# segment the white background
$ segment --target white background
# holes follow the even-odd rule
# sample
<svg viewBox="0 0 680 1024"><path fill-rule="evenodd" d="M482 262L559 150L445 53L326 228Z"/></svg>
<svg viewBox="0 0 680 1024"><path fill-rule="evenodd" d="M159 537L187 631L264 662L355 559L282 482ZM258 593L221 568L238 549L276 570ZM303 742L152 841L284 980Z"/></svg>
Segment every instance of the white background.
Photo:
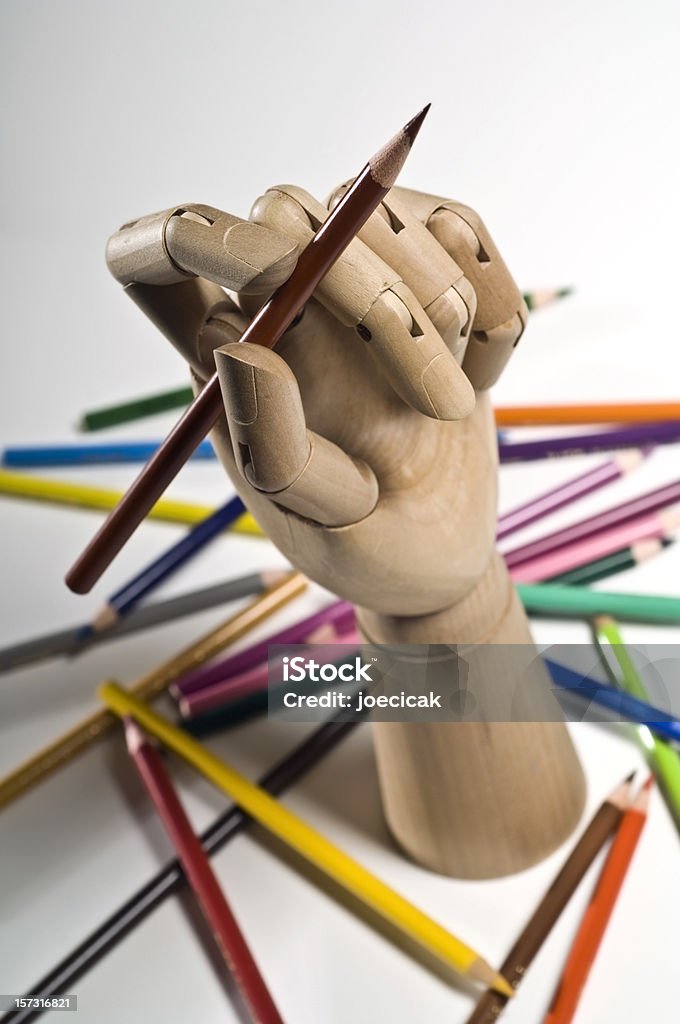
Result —
<svg viewBox="0 0 680 1024"><path fill-rule="evenodd" d="M679 13L675 2L465 3L236 3L4 2L1 13L2 259L0 443L71 440L82 410L184 382L180 359L123 296L104 267L103 248L108 233L134 216L194 199L246 216L252 200L271 183L292 181L323 197L428 100L433 107L401 183L459 199L479 209L522 288L575 284L576 296L536 316L495 394L496 403L678 397L680 362L677 317ZM116 736L0 814L0 991L22 993L168 857L168 847ZM216 858L217 869L286 1020L298 1024L463 1022L474 1004L469 994L435 978L258 840L241 837ZM363 728L285 801L400 890L499 962L569 848L511 879L472 884L443 879L410 864L393 848L382 823L369 735ZM657 794L649 824L577 1016L578 1024L668 1019L668 987L678 967L670 928L678 912L678 837ZM3 586L0 644L85 620L115 587L183 532L178 527L145 524L92 595L80 599L66 592L62 574L100 522L100 515L1 499L0 547ZM180 902L172 899L77 985L80 1023L237 1020ZM0 678L0 771L5 771L95 706L94 685L106 675L130 681L222 618L213 613L102 649L72 663L57 661ZM642 760L623 727L574 727L589 782L588 815L616 781ZM588 892L586 886L563 917L505 1017L510 1024L539 1023ZM224 537L164 591L169 594L284 560L264 541ZM216 738L211 745L254 776L298 741L305 729L260 721ZM501 490L504 509L598 461L598 457L504 469ZM634 477L555 520L556 525L677 476L677 447L656 454ZM677 593L679 551L674 550L609 584L612 588ZM212 503L224 500L229 488L215 465L185 468L171 493ZM175 768L194 820L201 828L224 806L223 797L181 767ZM587 642L586 626L542 622L535 629L540 641ZM64 470L63 478L123 486L135 469ZM173 417L162 417L106 436L152 438L165 433ZM627 627L630 641L678 641L678 630ZM276 627L329 600L319 590L277 618Z"/></svg>

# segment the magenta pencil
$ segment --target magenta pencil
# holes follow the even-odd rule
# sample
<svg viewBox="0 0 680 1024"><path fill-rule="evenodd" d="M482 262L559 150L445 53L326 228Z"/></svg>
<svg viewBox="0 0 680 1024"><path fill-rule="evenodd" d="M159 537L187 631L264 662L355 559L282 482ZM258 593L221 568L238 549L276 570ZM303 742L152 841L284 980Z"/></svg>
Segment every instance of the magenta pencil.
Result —
<svg viewBox="0 0 680 1024"><path fill-rule="evenodd" d="M245 672L186 695L179 700L180 715L187 719L211 709L263 690L267 688L270 674L280 680L283 672L283 654L270 663L265 662ZM349 653L347 648L359 648L363 641L357 630L354 628L346 632L339 632L334 635L308 641L312 643L319 643L324 645L315 655L318 664L331 664Z"/></svg>
<svg viewBox="0 0 680 1024"><path fill-rule="evenodd" d="M650 451L632 450L624 452L588 471L575 477L515 508L498 517L497 540L502 539L595 491L619 479L637 467Z"/></svg>
<svg viewBox="0 0 680 1024"><path fill-rule="evenodd" d="M269 636L264 640L227 658L193 671L175 681L170 688L170 692L178 699L189 694L252 668L267 660L269 645L290 645L309 642L308 638L324 625L351 626L354 621L354 609L349 602L337 601L318 612L297 623Z"/></svg>
<svg viewBox="0 0 680 1024"><path fill-rule="evenodd" d="M638 518L613 529L601 533L574 544L559 548L543 556L522 563L511 570L511 577L515 583L536 583L545 581L623 549L639 541L651 539L663 539L680 526L680 507L676 507L668 511Z"/></svg>
<svg viewBox="0 0 680 1024"><path fill-rule="evenodd" d="M134 721L126 718L125 729L128 748L152 801L174 847L187 879L213 935L224 960L243 996L255 1024L284 1024L236 920L227 902L200 841L196 835L174 789L160 757Z"/></svg>
<svg viewBox="0 0 680 1024"><path fill-rule="evenodd" d="M645 515L653 513L680 502L680 479L614 507L565 527L505 553L504 557L508 568L513 569L526 562L545 555L558 549L616 527Z"/></svg>

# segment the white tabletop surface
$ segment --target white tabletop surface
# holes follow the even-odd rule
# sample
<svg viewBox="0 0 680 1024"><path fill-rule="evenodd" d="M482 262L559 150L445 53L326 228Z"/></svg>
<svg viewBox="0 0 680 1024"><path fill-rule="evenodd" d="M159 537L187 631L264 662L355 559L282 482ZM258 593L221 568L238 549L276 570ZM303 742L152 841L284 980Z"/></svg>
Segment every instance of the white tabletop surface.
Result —
<svg viewBox="0 0 680 1024"><path fill-rule="evenodd" d="M494 395L496 403L677 398L680 376L677 313L679 215L677 182L678 8L673 2L569 4L347 3L338 8L294 0L284 4L161 3L5 2L1 9L0 109L5 147L0 198L3 300L1 304L0 444L75 440L75 421L84 409L183 383L180 359L124 297L105 269L102 249L108 233L133 216L193 198L246 216L251 200L274 181L292 180L323 196L428 99L433 110L403 175L403 184L463 200L480 211L523 288L574 284L574 297L536 316ZM22 994L169 857L168 845L116 735L0 813L0 992ZM254 835L240 837L214 859L215 866L286 1020L297 1024L462 1023L474 1004L469 993L442 982ZM382 821L369 730L363 726L285 798L288 804L388 882L499 962L570 847L518 876L479 884L445 879L408 862L391 843ZM668 1020L669 983L678 969L673 924L678 918L678 838L661 798L654 793L649 823L576 1018L577 1024ZM64 571L101 521L100 514L0 498L1 645L85 620L117 585L183 533L180 526L145 524L91 596L75 597L63 586ZM188 918L188 903L172 898L76 985L79 1024L239 1020ZM94 684L108 676L130 681L224 617L218 610L104 647L73 662L58 660L0 677L0 774L95 708ZM592 872L555 929L505 1017L509 1024L539 1024L593 880ZM571 726L588 778L587 817L615 782L643 760L624 727ZM165 596L284 561L268 542L248 537L222 538L162 590ZM307 728L261 720L215 737L210 744L254 778L300 740ZM601 460L596 456L504 468L501 478L502 510ZM659 451L635 475L552 520L555 526L677 477L678 446ZM610 581L610 589L678 594L680 549ZM225 499L230 487L214 464L185 467L170 494L212 504ZM222 795L181 766L174 772L196 827L204 827L225 805ZM55 477L124 486L136 470L130 466L53 472ZM586 626L543 620L534 627L539 641L586 643ZM159 437L174 420L167 416L107 433L106 438ZM267 627L289 623L330 598L315 588ZM630 642L678 642L678 629L628 626Z"/></svg>

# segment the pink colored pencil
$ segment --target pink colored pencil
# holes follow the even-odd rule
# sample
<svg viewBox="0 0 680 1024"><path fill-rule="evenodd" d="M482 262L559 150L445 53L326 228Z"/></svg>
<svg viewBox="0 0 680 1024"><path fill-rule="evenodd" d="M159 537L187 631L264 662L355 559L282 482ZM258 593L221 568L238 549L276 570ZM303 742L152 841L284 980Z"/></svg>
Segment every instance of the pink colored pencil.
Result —
<svg viewBox="0 0 680 1024"><path fill-rule="evenodd" d="M556 531L504 554L508 568L513 569L526 562L545 555L560 548L614 528L639 517L653 513L680 502L680 479L673 482L569 526Z"/></svg>
<svg viewBox="0 0 680 1024"><path fill-rule="evenodd" d="M174 847L187 879L226 963L246 1002L255 1024L284 1024L276 1007L213 871L201 844L192 827L158 754L132 719L125 719L125 733L129 751Z"/></svg>
<svg viewBox="0 0 680 1024"><path fill-rule="evenodd" d="M563 547L543 556L522 563L511 570L511 577L515 583L534 583L541 582L621 550L638 541L652 539L664 539L680 526L680 505L668 511L638 518L613 529L599 533L580 542Z"/></svg>
<svg viewBox="0 0 680 1024"><path fill-rule="evenodd" d="M175 681L170 688L170 692L178 699L189 694L243 672L267 661L269 645L291 645L309 642L308 638L327 623L338 628L354 624L354 608L349 602L337 601L320 611L227 658L193 671Z"/></svg>
<svg viewBox="0 0 680 1024"><path fill-rule="evenodd" d="M638 466L649 453L648 449L627 451L560 485L501 515L498 520L497 539L498 541L599 489L619 479Z"/></svg>
<svg viewBox="0 0 680 1024"><path fill-rule="evenodd" d="M245 672L182 697L179 702L179 710L183 718L189 719L205 711L263 690L267 689L270 673L280 679L283 672L282 655L270 663L267 661ZM316 653L316 659L321 664L330 664L349 654L348 647L359 648L364 641L354 627L348 631L312 638L307 643L324 644L323 648Z"/></svg>

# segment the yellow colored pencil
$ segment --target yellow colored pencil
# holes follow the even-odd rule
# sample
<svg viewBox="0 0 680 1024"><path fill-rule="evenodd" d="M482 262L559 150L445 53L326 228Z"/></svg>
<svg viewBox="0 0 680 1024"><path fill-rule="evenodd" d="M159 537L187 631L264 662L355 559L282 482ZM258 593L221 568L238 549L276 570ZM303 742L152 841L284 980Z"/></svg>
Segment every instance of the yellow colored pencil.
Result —
<svg viewBox="0 0 680 1024"><path fill-rule="evenodd" d="M271 796L214 755L189 735L160 716L117 684L109 681L98 689L99 697L120 717L130 715L146 730L183 758L237 803L245 812L293 849L400 930L459 973L483 983L509 996L515 994L507 982L473 949L385 884Z"/></svg>
<svg viewBox="0 0 680 1024"><path fill-rule="evenodd" d="M0 470L0 495L108 511L116 507L124 493L113 489L42 478L22 473ZM212 507L193 503L162 498L158 501L148 514L148 518L187 525L195 525L216 510ZM246 512L229 528L238 532L262 536L263 532L250 513Z"/></svg>

